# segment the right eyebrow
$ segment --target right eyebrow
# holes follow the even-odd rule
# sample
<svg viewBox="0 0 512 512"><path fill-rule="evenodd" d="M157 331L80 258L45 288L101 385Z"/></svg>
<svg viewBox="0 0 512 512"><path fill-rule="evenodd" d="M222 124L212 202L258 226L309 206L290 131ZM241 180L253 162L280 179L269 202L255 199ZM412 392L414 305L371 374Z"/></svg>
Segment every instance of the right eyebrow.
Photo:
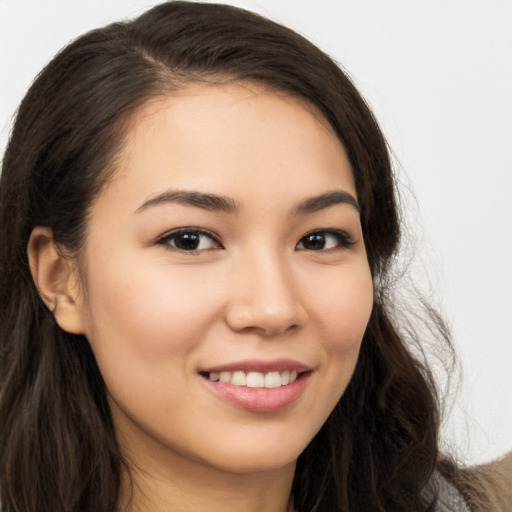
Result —
<svg viewBox="0 0 512 512"><path fill-rule="evenodd" d="M138 213L147 209L153 206L172 203L182 204L181 205L197 207L211 211L217 211L234 214L240 211L240 207L233 198L195 191L179 190L170 190L157 195L146 200L134 213Z"/></svg>

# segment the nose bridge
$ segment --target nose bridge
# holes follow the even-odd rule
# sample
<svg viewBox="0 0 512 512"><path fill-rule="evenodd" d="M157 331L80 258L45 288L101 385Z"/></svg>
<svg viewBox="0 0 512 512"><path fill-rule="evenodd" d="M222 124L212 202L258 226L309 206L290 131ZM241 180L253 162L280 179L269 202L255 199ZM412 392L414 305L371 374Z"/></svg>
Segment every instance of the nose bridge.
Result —
<svg viewBox="0 0 512 512"><path fill-rule="evenodd" d="M284 253L267 246L260 245L240 254L235 263L233 287L228 315L228 322L234 330L252 329L259 330L268 335L274 335L285 331L292 327L302 325L305 320L305 311L300 299L298 285L289 261Z"/></svg>

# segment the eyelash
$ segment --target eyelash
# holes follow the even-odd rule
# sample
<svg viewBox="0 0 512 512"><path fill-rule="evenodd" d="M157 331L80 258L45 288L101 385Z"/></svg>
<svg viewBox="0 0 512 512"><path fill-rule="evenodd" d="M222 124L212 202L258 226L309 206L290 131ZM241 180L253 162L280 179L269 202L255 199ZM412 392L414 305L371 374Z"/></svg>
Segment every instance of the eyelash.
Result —
<svg viewBox="0 0 512 512"><path fill-rule="evenodd" d="M337 247L333 247L317 249L308 249L305 247L301 248L301 250L309 250L313 252L323 252L339 250L348 248L355 243L346 232L340 230L326 229L319 229L308 233L301 238L298 243L296 249L300 244L304 245L304 240L316 236L324 239L324 243L327 237L333 237L337 243Z"/></svg>
<svg viewBox="0 0 512 512"><path fill-rule="evenodd" d="M165 245L185 253L196 254L205 250L222 249L223 247L217 237L211 233L205 230L191 227L187 227L183 228L180 228L167 233L158 239L156 243L159 245ZM199 238L199 247L186 249L188 248L179 247L174 243L180 235L191 235ZM201 237L206 237L210 239L216 247L200 248L201 241Z"/></svg>
<svg viewBox="0 0 512 512"><path fill-rule="evenodd" d="M193 254L197 254L205 250L222 249L224 248L216 236L207 230L191 227L184 227L167 233L161 237L156 242L157 245L165 245L184 253ZM323 252L340 250L350 247L355 243L346 232L340 230L326 229L319 229L310 232L303 236L296 245L296 249L314 252ZM326 243L328 237L334 238L337 246L325 248L324 247L313 249L304 246L305 241L310 238L309 242L313 243ZM195 247L184 248L176 245L176 241L180 235L187 235L192 242L196 241L199 244ZM201 247L201 238L205 237L211 240L211 247ZM314 237L317 237L315 241Z"/></svg>

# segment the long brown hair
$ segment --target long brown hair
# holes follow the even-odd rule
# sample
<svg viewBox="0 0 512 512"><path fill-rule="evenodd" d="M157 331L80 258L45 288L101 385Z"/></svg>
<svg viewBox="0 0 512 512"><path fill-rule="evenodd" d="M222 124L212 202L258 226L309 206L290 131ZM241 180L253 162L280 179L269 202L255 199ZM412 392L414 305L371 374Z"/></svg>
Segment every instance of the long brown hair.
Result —
<svg viewBox="0 0 512 512"><path fill-rule="evenodd" d="M245 80L299 97L313 104L332 126L347 152L354 175L367 253L375 284L375 303L354 376L334 411L299 458L292 493L297 512L370 511L416 512L430 507L421 494L435 470L438 454L438 404L433 379L425 363L411 353L410 345L419 341L412 330L407 337L393 319L390 295L390 269L401 237L393 173L386 141L368 107L345 73L329 57L297 33L250 12L228 6L175 1L157 6L133 21L113 24L86 34L65 48L40 74L22 102L5 156L0 186L0 418L0 493L3 505L8 512L112 511L117 508L122 460L117 445L102 378L86 338L60 331L50 311L44 306L31 279L26 252L27 241L34 226L50 226L61 249L77 257L86 237L88 208L115 169L116 157L135 112L151 98L172 92L192 82L217 83ZM441 320L432 311L430 325L443 341L448 339Z"/></svg>

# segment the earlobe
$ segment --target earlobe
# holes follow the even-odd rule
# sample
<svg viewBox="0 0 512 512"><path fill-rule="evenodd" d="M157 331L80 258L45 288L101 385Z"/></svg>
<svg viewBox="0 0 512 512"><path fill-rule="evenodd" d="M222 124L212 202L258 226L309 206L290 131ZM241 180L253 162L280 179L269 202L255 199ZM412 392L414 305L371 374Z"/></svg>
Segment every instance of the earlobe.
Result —
<svg viewBox="0 0 512 512"><path fill-rule="evenodd" d="M33 280L43 301L53 314L58 325L64 330L73 334L84 334L83 312L81 307L79 282L76 267L71 261L63 257L59 252L55 243L52 230L46 227L36 227L32 232L27 247L28 259Z"/></svg>

